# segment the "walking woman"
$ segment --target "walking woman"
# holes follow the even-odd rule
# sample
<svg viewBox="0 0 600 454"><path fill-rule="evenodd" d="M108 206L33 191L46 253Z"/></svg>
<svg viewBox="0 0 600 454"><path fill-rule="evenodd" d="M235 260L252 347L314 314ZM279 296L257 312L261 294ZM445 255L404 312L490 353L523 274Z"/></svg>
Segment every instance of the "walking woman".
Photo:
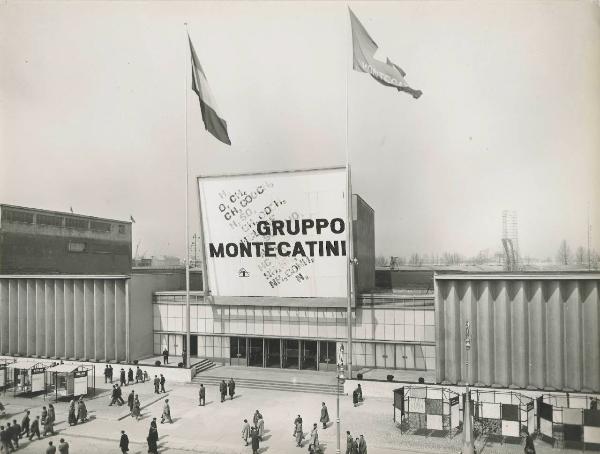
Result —
<svg viewBox="0 0 600 454"><path fill-rule="evenodd" d="M75 401L71 400L69 405L68 422L69 426L76 425L77 423L77 419L75 405Z"/></svg>
<svg viewBox="0 0 600 454"><path fill-rule="evenodd" d="M302 442L304 437L303 433L302 420L302 419L299 414L295 421L295 425L294 434L296 442L296 446L300 447L302 446Z"/></svg>

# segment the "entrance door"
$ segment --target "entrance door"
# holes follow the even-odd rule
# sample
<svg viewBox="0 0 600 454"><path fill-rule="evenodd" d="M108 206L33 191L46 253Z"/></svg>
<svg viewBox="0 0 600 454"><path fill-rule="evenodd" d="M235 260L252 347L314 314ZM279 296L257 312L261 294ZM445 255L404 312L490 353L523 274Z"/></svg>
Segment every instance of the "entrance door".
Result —
<svg viewBox="0 0 600 454"><path fill-rule="evenodd" d="M190 356L198 356L198 336L194 335L190 335Z"/></svg>
<svg viewBox="0 0 600 454"><path fill-rule="evenodd" d="M242 337L230 337L230 364L233 365L246 366L247 364L246 357L247 359L246 350L246 338ZM262 357L262 345L261 347L261 359ZM261 367L262 365L262 358L261 360Z"/></svg>
<svg viewBox="0 0 600 454"><path fill-rule="evenodd" d="M291 339L285 339L283 342L284 346L283 357L283 368L293 368L297 369L299 366L299 341Z"/></svg>
<svg viewBox="0 0 600 454"><path fill-rule="evenodd" d="M394 349L395 345L391 344L376 344L376 367L381 368L386 368L391 369L395 368L395 354Z"/></svg>
<svg viewBox="0 0 600 454"><path fill-rule="evenodd" d="M326 341L320 341L320 347L319 370L325 371L332 370L336 370L337 361L337 357L336 342Z"/></svg>
<svg viewBox="0 0 600 454"><path fill-rule="evenodd" d="M263 338L249 338L248 366L252 366L263 367Z"/></svg>
<svg viewBox="0 0 600 454"><path fill-rule="evenodd" d="M301 341L301 348L302 352L301 361L301 369L306 369L317 370L317 341Z"/></svg>
<svg viewBox="0 0 600 454"><path fill-rule="evenodd" d="M280 339L265 339L265 347L266 363L266 367L281 368L281 358L280 343Z"/></svg>
<svg viewBox="0 0 600 454"><path fill-rule="evenodd" d="M395 345L396 368L401 369L415 369L415 362L414 345L405 345L401 344L399 345Z"/></svg>

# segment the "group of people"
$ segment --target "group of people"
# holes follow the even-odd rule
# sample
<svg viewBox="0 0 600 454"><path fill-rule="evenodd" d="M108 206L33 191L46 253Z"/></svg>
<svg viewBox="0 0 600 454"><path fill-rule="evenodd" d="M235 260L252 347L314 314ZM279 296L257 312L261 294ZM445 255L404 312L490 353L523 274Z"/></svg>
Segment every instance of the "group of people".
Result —
<svg viewBox="0 0 600 454"><path fill-rule="evenodd" d="M31 413L28 409L20 424L14 418L12 424L8 422L4 425L0 425L0 453L6 454L18 450L20 439L25 437L32 441L36 435L38 440L47 435L55 435L54 426L56 419L55 409L53 405L49 403L48 408L44 406L40 415L36 416L35 419L31 419ZM69 450L69 445L65 440L61 438L58 447L58 453L63 454L68 454ZM50 441L45 452L48 454L55 454L57 451L57 447ZM44 427L43 434L40 433L40 425Z"/></svg>
<svg viewBox="0 0 600 454"><path fill-rule="evenodd" d="M129 406L131 416L137 420L141 419L141 405L139 399L139 395L135 394L134 390L131 390L130 394L128 396L128 408Z"/></svg>
<svg viewBox="0 0 600 454"><path fill-rule="evenodd" d="M251 446L253 451L253 454L257 454L260 446L260 442L263 440L264 434L264 420L262 415L257 408L253 417L253 426L250 426L247 419L244 419L242 430L242 438L244 441L247 447L250 439Z"/></svg>
<svg viewBox="0 0 600 454"><path fill-rule="evenodd" d="M165 387L166 380L162 373L161 375L160 373L160 379L156 374L153 381L154 387L154 392L157 394L164 393L166 392Z"/></svg>
<svg viewBox="0 0 600 454"><path fill-rule="evenodd" d="M363 435L361 434L359 438L354 439L349 431L346 431L347 435L346 454L367 454L367 445Z"/></svg>
<svg viewBox="0 0 600 454"><path fill-rule="evenodd" d="M223 379L219 385L219 389L221 398L221 402L224 402L228 392L231 400L234 398L235 392L235 381L231 377L227 383Z"/></svg>
<svg viewBox="0 0 600 454"><path fill-rule="evenodd" d="M80 397L76 405L74 400L71 400L69 406L68 421L69 425L76 425L78 422L83 423L87 421L87 408L84 401L83 402L83 397Z"/></svg>
<svg viewBox="0 0 600 454"><path fill-rule="evenodd" d="M120 369L119 377L119 381L121 386L126 386L133 383L135 381L136 384L141 382L142 383L149 380L149 376L146 370L142 371L139 366L136 367L135 376L133 369L130 367L126 373L124 368ZM114 371L111 365L107 364L105 367L104 372L105 383L113 383L113 375Z"/></svg>

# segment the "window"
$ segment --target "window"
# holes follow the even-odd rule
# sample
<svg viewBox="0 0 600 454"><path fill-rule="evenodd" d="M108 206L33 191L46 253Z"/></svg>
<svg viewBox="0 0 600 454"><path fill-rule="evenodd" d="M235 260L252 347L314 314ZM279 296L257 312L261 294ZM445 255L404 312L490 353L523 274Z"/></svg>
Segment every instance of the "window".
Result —
<svg viewBox="0 0 600 454"><path fill-rule="evenodd" d="M66 218L65 219L65 225L67 228L71 228L81 230L87 230L89 226L89 221L85 219L73 218L68 217Z"/></svg>
<svg viewBox="0 0 600 454"><path fill-rule="evenodd" d="M33 214L25 212L8 209L4 208L2 211L2 215L1 217L3 221L15 222L20 223L33 224Z"/></svg>
<svg viewBox="0 0 600 454"><path fill-rule="evenodd" d="M62 227L63 223L63 218L59 216L39 214L38 213L36 223L40 225L42 225Z"/></svg>
<svg viewBox="0 0 600 454"><path fill-rule="evenodd" d="M121 234L125 234L125 226L123 225L119 225L118 228L118 233Z"/></svg>
<svg viewBox="0 0 600 454"><path fill-rule="evenodd" d="M102 232L110 232L111 230L111 224L106 222L96 221L92 221L91 220L90 225L91 230Z"/></svg>
<svg viewBox="0 0 600 454"><path fill-rule="evenodd" d="M86 250L86 243L82 242L69 242L68 245L68 251L70 252L74 252L78 253L87 251Z"/></svg>

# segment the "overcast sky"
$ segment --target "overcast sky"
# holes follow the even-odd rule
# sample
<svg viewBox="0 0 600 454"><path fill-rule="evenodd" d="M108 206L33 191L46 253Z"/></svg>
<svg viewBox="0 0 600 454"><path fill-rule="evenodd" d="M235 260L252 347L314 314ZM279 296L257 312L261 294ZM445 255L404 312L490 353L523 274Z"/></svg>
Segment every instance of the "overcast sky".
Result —
<svg viewBox="0 0 600 454"><path fill-rule="evenodd" d="M553 258L561 240L586 247L588 205L593 227L593 247L600 248L600 9L596 1L561 2L353 2L349 4L379 47L378 59L388 57L405 70L409 84L425 93L419 100L379 84L366 74L352 71L349 20L345 2L53 2L8 2L0 4L0 200L7 203L86 214L125 220L134 215L134 247L141 240L140 253L184 255L186 62L189 57L184 22L189 22L189 32L223 116L228 123L232 146L223 145L204 130L197 100L188 89L188 146L190 158L190 229L197 232L198 220L195 175L344 165L347 130L354 189L375 209L377 253L382 255L456 251L469 255L485 249L500 250L502 209L518 211L521 254Z"/></svg>

